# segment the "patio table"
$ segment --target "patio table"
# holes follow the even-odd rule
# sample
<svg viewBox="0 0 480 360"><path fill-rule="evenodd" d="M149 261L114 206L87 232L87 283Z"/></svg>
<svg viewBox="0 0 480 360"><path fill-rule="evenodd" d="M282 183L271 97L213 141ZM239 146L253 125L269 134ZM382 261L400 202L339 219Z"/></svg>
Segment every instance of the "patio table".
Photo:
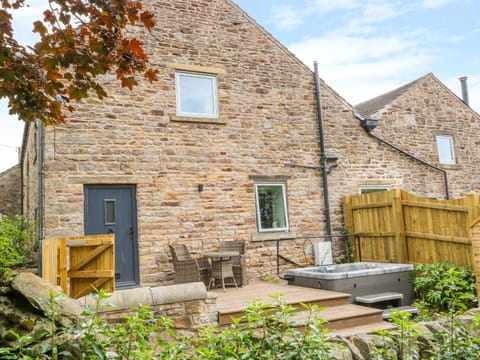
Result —
<svg viewBox="0 0 480 360"><path fill-rule="evenodd" d="M235 277L233 273L232 262L232 256L236 256L239 255L239 252L231 251L219 251L217 252L213 252L205 253L204 256L208 257L211 261L212 267L211 276L208 288L212 288L212 284L216 284L217 279L221 280L223 290L225 291L225 278L230 278L234 281L230 284L234 284L237 289L238 287Z"/></svg>

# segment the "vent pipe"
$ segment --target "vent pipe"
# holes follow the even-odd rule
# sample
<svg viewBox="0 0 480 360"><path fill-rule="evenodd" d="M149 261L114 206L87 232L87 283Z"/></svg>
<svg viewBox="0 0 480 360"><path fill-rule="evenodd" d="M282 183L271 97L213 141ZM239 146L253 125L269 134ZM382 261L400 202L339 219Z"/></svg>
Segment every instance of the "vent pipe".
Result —
<svg viewBox="0 0 480 360"><path fill-rule="evenodd" d="M467 106L470 106L469 103L468 89L467 82L467 76L464 76L459 78L460 82L461 82L462 98L464 102Z"/></svg>

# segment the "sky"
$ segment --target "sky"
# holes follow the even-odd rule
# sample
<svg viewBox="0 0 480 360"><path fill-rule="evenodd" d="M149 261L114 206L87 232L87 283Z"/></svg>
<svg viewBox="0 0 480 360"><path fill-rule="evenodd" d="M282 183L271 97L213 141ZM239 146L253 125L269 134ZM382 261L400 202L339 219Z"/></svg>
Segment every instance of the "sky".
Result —
<svg viewBox="0 0 480 360"><path fill-rule="evenodd" d="M318 62L320 77L352 105L369 99L417 79L431 72L457 95L461 96L459 77L467 76L470 104L475 111L480 112L480 0L234 0L240 7L312 69L314 61ZM21 146L23 123L9 116L5 100L0 102L0 172L18 163L17 148ZM47 0L29 0L31 7L23 10L14 19L16 35L23 43L33 44L34 40L31 31L33 21L37 19L45 7Z"/></svg>

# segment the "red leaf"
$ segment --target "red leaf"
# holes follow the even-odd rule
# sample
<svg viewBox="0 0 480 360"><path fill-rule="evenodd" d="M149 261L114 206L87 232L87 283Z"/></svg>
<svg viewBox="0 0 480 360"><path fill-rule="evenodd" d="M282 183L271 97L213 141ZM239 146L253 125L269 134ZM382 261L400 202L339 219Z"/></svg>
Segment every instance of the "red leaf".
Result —
<svg viewBox="0 0 480 360"><path fill-rule="evenodd" d="M34 32L39 33L41 37L44 37L46 34L48 30L47 29L41 21L35 21L33 25L34 25L33 33Z"/></svg>
<svg viewBox="0 0 480 360"><path fill-rule="evenodd" d="M155 24L154 20L154 16L152 13L148 12L143 12L140 17L143 24L148 31L151 31Z"/></svg>
<svg viewBox="0 0 480 360"><path fill-rule="evenodd" d="M122 87L126 87L130 89L131 90L134 88L132 87L138 84L134 77L122 77L121 80Z"/></svg>
<svg viewBox="0 0 480 360"><path fill-rule="evenodd" d="M159 70L148 69L144 74L144 78L148 79L150 82L157 81L158 79Z"/></svg>
<svg viewBox="0 0 480 360"><path fill-rule="evenodd" d="M43 14L44 14L44 21L50 23L51 25L55 24L56 20L56 19L53 13L49 10L45 10Z"/></svg>

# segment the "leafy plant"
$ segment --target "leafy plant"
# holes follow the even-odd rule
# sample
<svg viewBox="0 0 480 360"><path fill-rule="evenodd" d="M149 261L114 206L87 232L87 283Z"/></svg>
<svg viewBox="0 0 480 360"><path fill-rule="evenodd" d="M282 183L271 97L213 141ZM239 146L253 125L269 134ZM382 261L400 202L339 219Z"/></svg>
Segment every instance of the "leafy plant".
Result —
<svg viewBox="0 0 480 360"><path fill-rule="evenodd" d="M35 228L34 224L29 222L22 216L18 216L11 218L4 216L0 221L0 279L9 277L12 273L12 268L27 264L32 264L35 260L35 255L38 247L38 243L35 234Z"/></svg>
<svg viewBox="0 0 480 360"><path fill-rule="evenodd" d="M303 305L309 315L301 329L294 326L293 318L296 313L294 307L283 302L280 294L276 294L271 297L276 301L272 304L255 301L249 305L243 317L235 319L231 327L216 333L214 326L202 330L199 337L195 341L195 359L242 359L246 360L263 359L334 359L336 355L332 354L333 343L327 339L328 330L323 327L325 320L319 316L321 309L316 306Z"/></svg>
<svg viewBox="0 0 480 360"><path fill-rule="evenodd" d="M418 349L419 342L418 341L419 334L416 323L412 319L412 313L395 310L391 313L390 321L397 326L397 330L393 331L389 330L381 330L377 331L377 334L381 335L383 340L383 346L379 348L374 348L374 359L379 360L392 360L396 359L411 360L421 359Z"/></svg>
<svg viewBox="0 0 480 360"><path fill-rule="evenodd" d="M11 348L0 348L1 358L10 359L140 359L190 360L241 359L247 360L266 359L318 359L323 360L336 358L332 353L333 343L327 339L328 330L323 329L325 321L319 315L320 307L303 305L309 314L301 330L293 326L294 307L281 301L280 294L274 296L276 304L268 304L257 301L250 304L244 317L235 319L232 326L221 331L215 327L207 327L201 330L198 336L189 338L178 336L173 330L172 320L153 314L150 308L142 306L131 310L131 314L125 317L122 323L112 325L100 318L98 313L108 296L102 289L96 292L95 306L85 308L83 315L86 321L82 326L63 329L56 328L56 308L59 297L51 295L48 314L49 318L49 325L41 339L36 339L28 336L18 337L19 346L15 349ZM63 332L70 334L69 340L61 342L56 336ZM46 342L42 344L39 340L46 340Z"/></svg>
<svg viewBox="0 0 480 360"><path fill-rule="evenodd" d="M461 360L476 360L479 358L480 350L480 338L476 336L471 335L480 333L480 314L476 313L472 320L471 324L465 328L458 322L452 314L448 317L448 328L446 332L440 333L435 342L436 350L431 352L432 355L431 360L448 360L452 359Z"/></svg>
<svg viewBox="0 0 480 360"><path fill-rule="evenodd" d="M156 80L158 71L149 68L147 55L143 49L142 42L128 34L126 27L139 25L150 31L154 25L154 14L143 10L141 0L106 1L50 0L45 1L47 9L43 13L42 19L34 22L33 30L40 38L39 42L33 46L26 46L18 42L12 27L12 20L17 15L16 10L27 6L26 0L1 0L0 5L0 23L2 24L0 36L0 98L9 98L9 113L18 115L19 119L28 122L39 120L46 124L61 123L65 121L65 112L74 110L69 100L80 100L94 92L100 99L108 95L96 77L109 73L114 73L122 86L130 89L137 84L136 74L142 75L150 81Z"/></svg>
<svg viewBox="0 0 480 360"><path fill-rule="evenodd" d="M415 268L413 283L417 306L428 309L432 312L441 312L445 313L462 312L477 305L475 275L474 273L466 268L453 265L444 261L430 265L417 265Z"/></svg>

